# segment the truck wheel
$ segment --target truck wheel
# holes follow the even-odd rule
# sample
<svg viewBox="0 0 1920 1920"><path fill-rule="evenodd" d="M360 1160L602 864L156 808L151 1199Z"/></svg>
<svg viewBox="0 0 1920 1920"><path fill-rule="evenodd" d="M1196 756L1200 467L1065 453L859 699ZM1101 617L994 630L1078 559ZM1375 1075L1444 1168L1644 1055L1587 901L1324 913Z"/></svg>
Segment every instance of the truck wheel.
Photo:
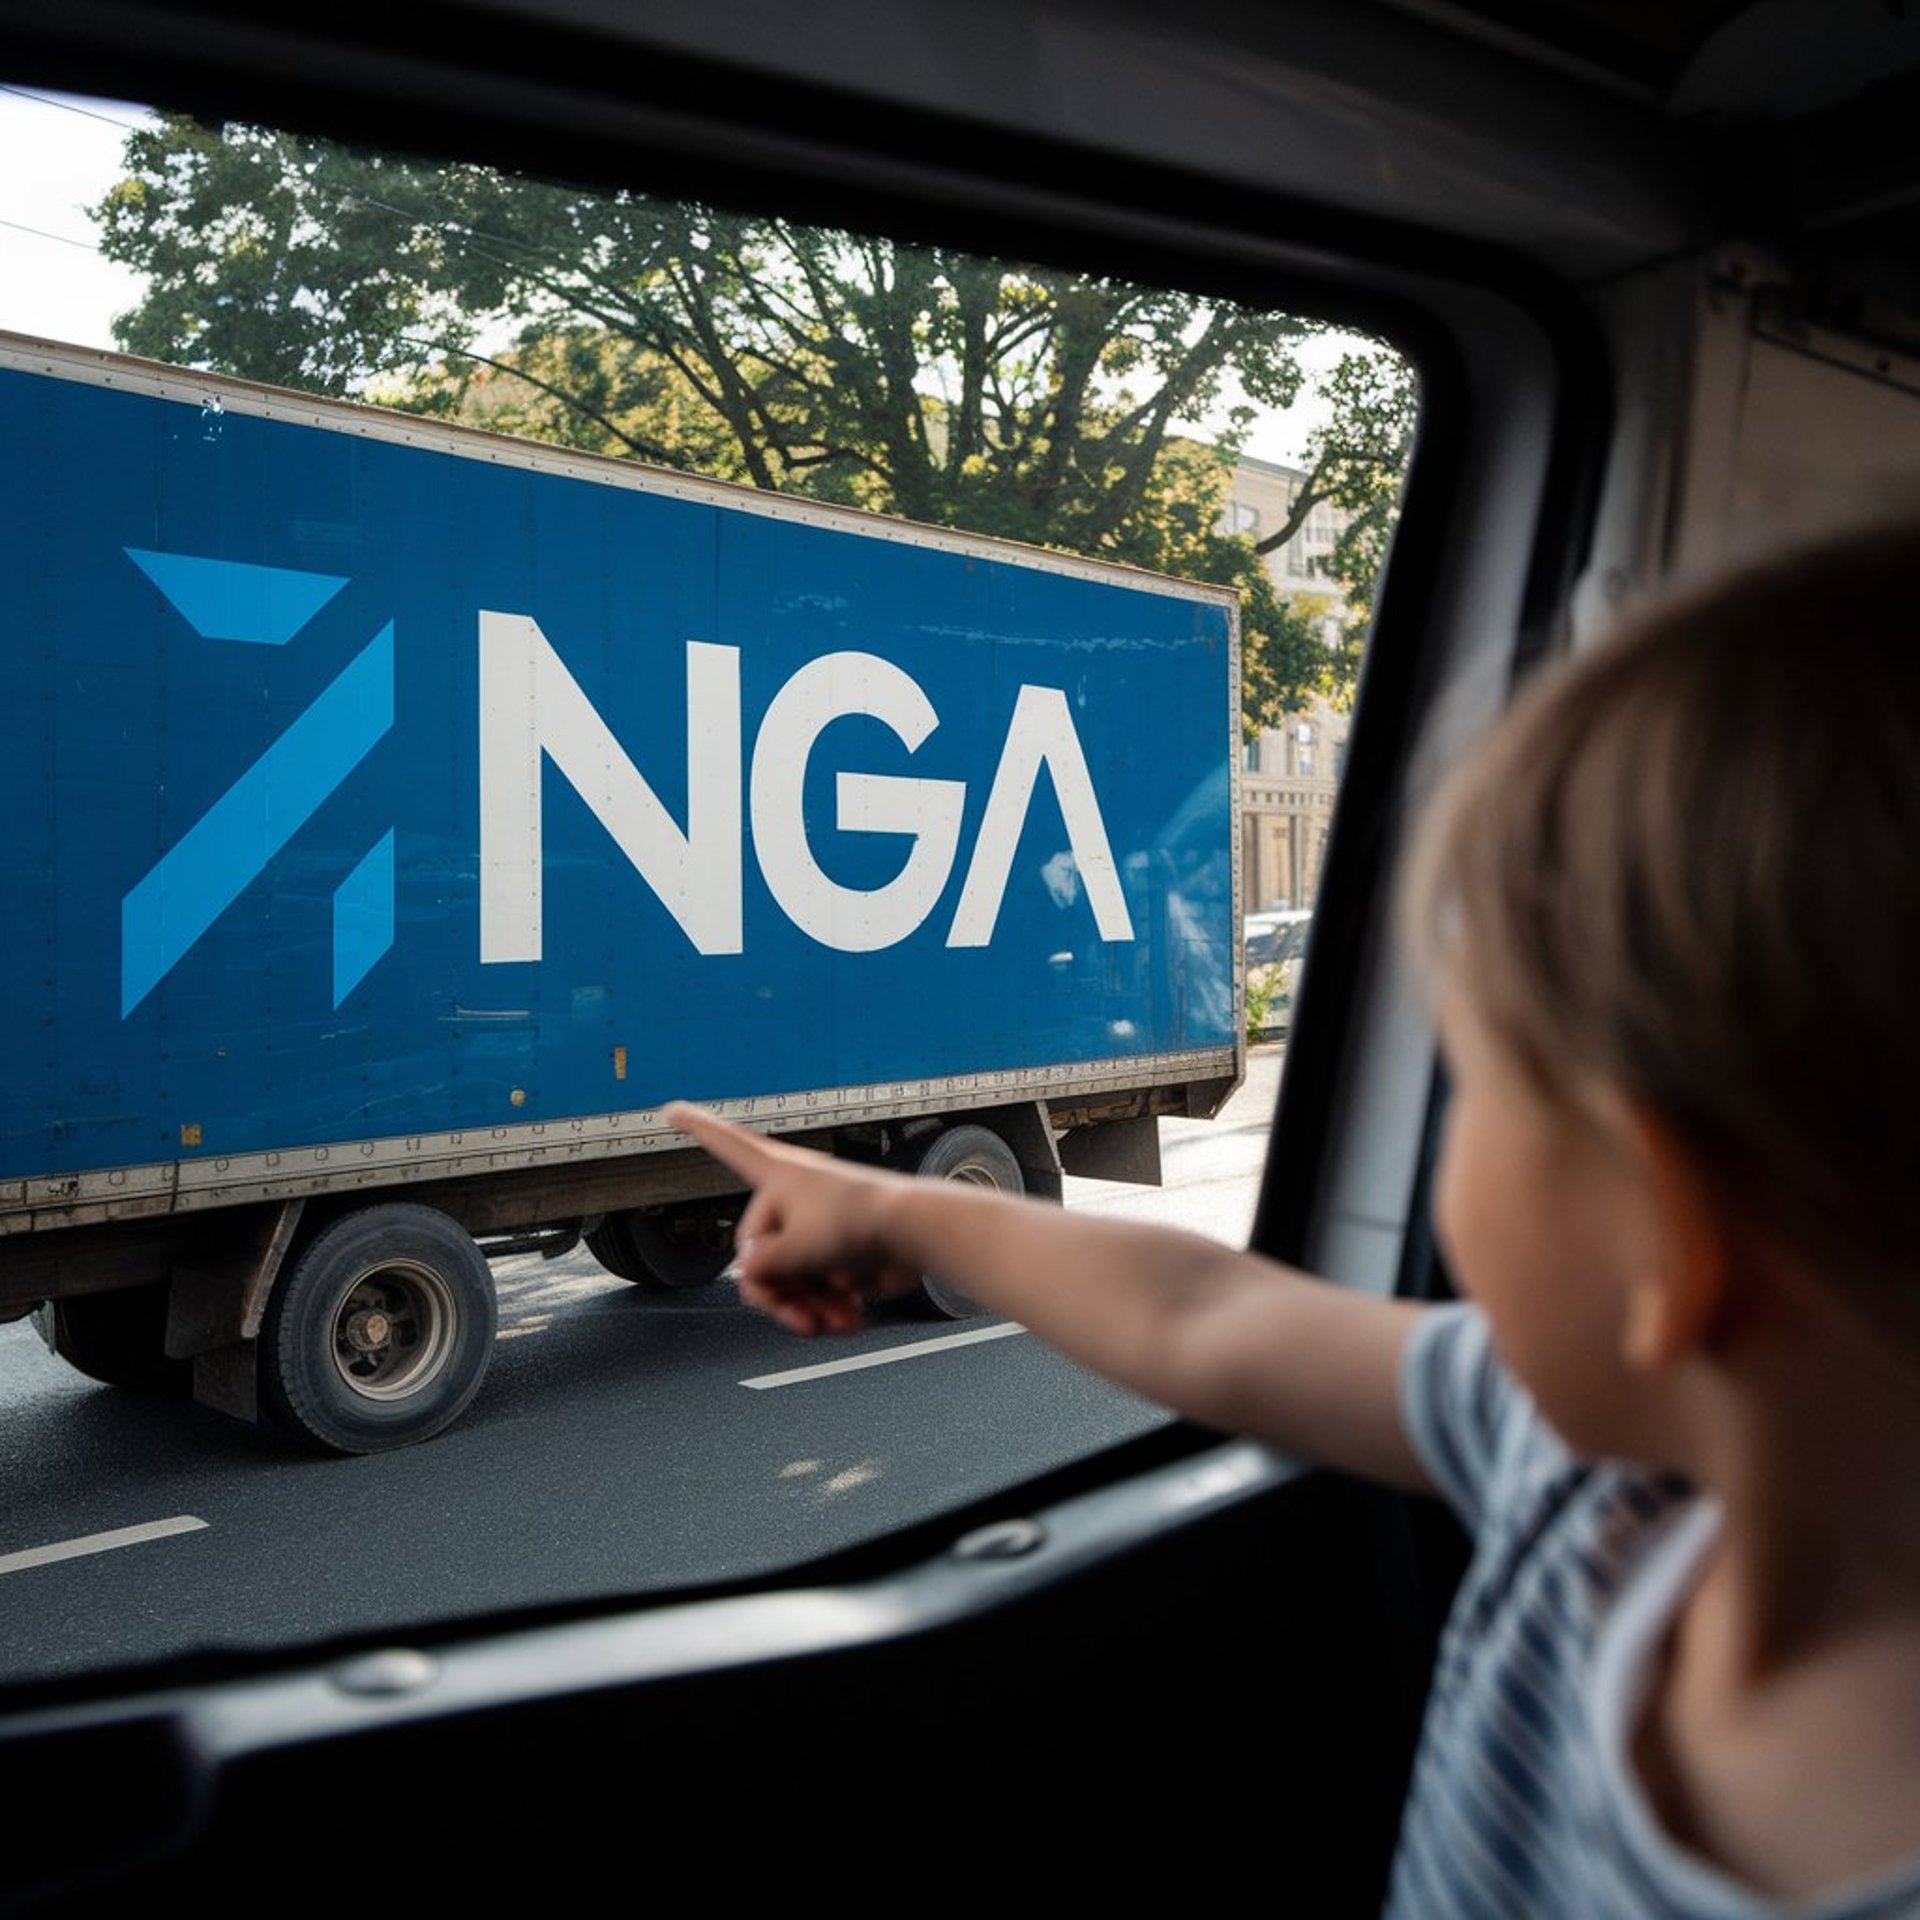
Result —
<svg viewBox="0 0 1920 1920"><path fill-rule="evenodd" d="M968 1124L951 1127L937 1134L915 1168L917 1175L959 1181L1013 1193L1023 1193L1026 1187L1019 1163L1003 1139L987 1127ZM986 1311L979 1303L931 1272L922 1277L920 1299L934 1317L950 1319L972 1318Z"/></svg>
<svg viewBox="0 0 1920 1920"><path fill-rule="evenodd" d="M270 1411L291 1433L331 1452L363 1455L429 1439L456 1420L476 1395L492 1356L498 1309L490 1269L476 1242L449 1216L415 1204L385 1204L347 1214L320 1231L279 1278L268 1300L259 1345L261 1394Z"/></svg>
<svg viewBox="0 0 1920 1920"><path fill-rule="evenodd" d="M625 1214L610 1214L583 1235L586 1246L601 1266L613 1276L640 1285L650 1284L650 1277L639 1264L629 1245Z"/></svg>
<svg viewBox="0 0 1920 1920"><path fill-rule="evenodd" d="M164 1283L108 1292L70 1296L43 1303L33 1314L34 1324L51 1351L88 1378L116 1387L181 1397L191 1388L192 1361L167 1357L164 1346L169 1290Z"/></svg>
<svg viewBox="0 0 1920 1920"><path fill-rule="evenodd" d="M638 1286L654 1290L675 1291L702 1287L717 1281L732 1257L730 1222L709 1206L694 1205L653 1209L631 1209L607 1215L585 1238L590 1251L607 1271Z"/></svg>

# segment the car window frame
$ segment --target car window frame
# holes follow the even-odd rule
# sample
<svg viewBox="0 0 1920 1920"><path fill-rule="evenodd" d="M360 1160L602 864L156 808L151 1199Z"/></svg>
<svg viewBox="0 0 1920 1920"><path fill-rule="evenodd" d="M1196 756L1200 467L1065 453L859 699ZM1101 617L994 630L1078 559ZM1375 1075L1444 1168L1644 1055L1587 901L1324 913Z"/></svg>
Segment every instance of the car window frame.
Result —
<svg viewBox="0 0 1920 1920"><path fill-rule="evenodd" d="M1422 384L1422 420L1396 545L1382 585L1314 929L1315 966L1300 995L1251 1243L1266 1252L1381 1285L1377 1254L1345 1258L1342 1218L1388 1219L1397 1244L1386 1283L1418 1292L1420 1153L1431 1134L1424 1090L1399 1140L1381 1140L1378 1110L1431 1083L1432 1052L1393 1008L1402 992L1386 937L1387 878L1421 738L1451 678L1549 644L1582 558L1608 422L1605 356L1588 316L1548 274L1494 248L1452 247L1357 217L1331 248L1325 213L1222 184L1195 218L1191 180L1171 171L1126 164L1093 176L1084 195L1037 194L1002 173L942 175L939 129L898 128L888 162L914 172L912 192L873 174L872 156L822 152L812 173L793 175L789 148L771 162L742 131L712 177L757 188L756 201L814 219L823 197L837 195L835 221L1022 258L1093 265L1217 294L1306 307L1391 342L1413 362ZM741 1603L762 1603L761 1647L815 1645L803 1599L824 1584L910 1580L937 1551L1040 1512L1070 1538L1092 1502L1102 1517L1079 1531L1079 1554L1103 1552L1214 1503L1256 1498L1292 1481L1303 1469L1178 1423L1147 1446L1120 1449L835 1560L804 1563L740 1592L610 1601L591 1614L628 1649L634 1673L697 1672L726 1662ZM152 88L129 89L112 59L89 78L67 58L27 64L25 80L231 112L243 82L163 65ZM568 1649L574 1618L474 1622L437 1640L478 1650L499 1633L558 1635L544 1671L527 1642L531 1693L608 1667ZM442 97L407 130L505 165L528 157L520 140L473 140L475 104ZM276 118L351 138L382 110L364 101L329 114L315 81L280 77ZM565 147L582 179L647 172L648 145L575 133ZM862 1616L855 1631L882 1635L957 1602L920 1588ZM1034 1558L997 1591L995 1606L1070 1576L1074 1554ZM280 1739L317 1730L331 1713L282 1698L254 1735ZM163 1692L178 1676L103 1674L94 1686ZM321 1664L303 1652L283 1663L291 1683ZM671 158L649 179L670 184ZM334 1660L376 1649L329 1649Z"/></svg>

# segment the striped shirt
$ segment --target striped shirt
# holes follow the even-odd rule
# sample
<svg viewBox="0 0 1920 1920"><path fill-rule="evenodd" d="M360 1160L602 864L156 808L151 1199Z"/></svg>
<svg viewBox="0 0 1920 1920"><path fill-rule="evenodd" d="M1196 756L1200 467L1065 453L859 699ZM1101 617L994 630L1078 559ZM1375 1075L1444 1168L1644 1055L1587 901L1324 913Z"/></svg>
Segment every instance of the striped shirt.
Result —
<svg viewBox="0 0 1920 1920"><path fill-rule="evenodd" d="M1400 1387L1406 1429L1434 1481L1474 1536L1474 1551L1441 1643L1388 1901L1391 1920L1776 1920L1920 1920L1920 1857L1901 1873L1803 1908L1770 1903L1664 1835L1628 1764L1631 1733L1651 1662L1719 1522L1715 1503L1677 1478L1571 1456L1494 1354L1481 1312L1464 1303L1433 1309L1411 1340Z"/></svg>

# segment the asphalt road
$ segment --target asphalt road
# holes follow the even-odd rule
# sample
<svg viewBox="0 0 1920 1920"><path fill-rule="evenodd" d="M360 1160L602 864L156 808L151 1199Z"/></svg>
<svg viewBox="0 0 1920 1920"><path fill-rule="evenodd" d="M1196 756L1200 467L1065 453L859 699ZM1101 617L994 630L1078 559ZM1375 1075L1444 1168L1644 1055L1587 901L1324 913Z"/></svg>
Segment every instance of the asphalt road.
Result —
<svg viewBox="0 0 1920 1920"><path fill-rule="evenodd" d="M835 1341L803 1342L742 1306L726 1284L685 1295L650 1294L608 1276L582 1251L553 1262L531 1257L499 1262L500 1342L481 1397L454 1428L423 1446L354 1459L317 1456L203 1409L104 1389L52 1358L25 1322L0 1329L0 1478L0 1685L180 1658L348 1640L390 1628L730 1580L814 1559L1151 1429L1163 1413L1069 1364L1008 1321L890 1323ZM1250 1228L1281 1053L1256 1048L1246 1084L1214 1121L1164 1121L1162 1188L1070 1180L1067 1205L1170 1221L1236 1243Z"/></svg>

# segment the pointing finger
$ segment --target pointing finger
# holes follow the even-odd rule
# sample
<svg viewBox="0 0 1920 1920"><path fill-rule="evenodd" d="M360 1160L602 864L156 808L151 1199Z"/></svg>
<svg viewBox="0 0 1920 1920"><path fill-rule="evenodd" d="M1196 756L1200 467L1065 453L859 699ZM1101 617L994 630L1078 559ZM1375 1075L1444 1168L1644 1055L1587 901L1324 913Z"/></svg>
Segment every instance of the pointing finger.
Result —
<svg viewBox="0 0 1920 1920"><path fill-rule="evenodd" d="M769 1171L774 1159L756 1134L686 1102L669 1103L663 1114L668 1123L687 1134L732 1171L755 1185Z"/></svg>

